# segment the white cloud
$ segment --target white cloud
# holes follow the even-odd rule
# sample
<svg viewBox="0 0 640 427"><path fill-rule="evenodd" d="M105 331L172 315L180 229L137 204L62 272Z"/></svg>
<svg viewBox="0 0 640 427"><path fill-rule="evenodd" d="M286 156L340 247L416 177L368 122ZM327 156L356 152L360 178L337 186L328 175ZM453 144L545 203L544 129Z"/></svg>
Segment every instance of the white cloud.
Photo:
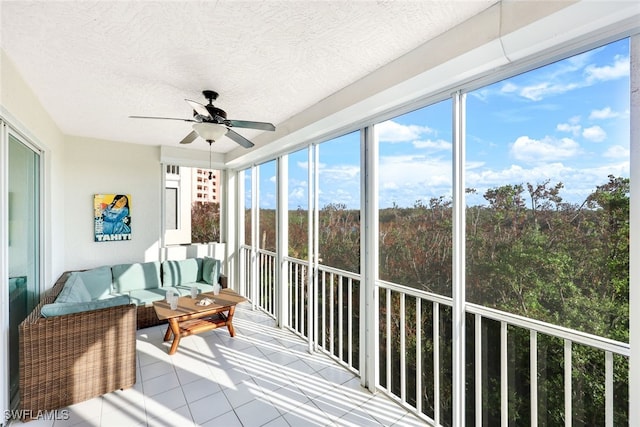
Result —
<svg viewBox="0 0 640 427"><path fill-rule="evenodd" d="M556 126L556 129L559 131L571 133L575 136L579 135L582 128L580 125L576 125L568 123L561 123Z"/></svg>
<svg viewBox="0 0 640 427"><path fill-rule="evenodd" d="M610 147L609 147L603 155L604 157L611 158L617 158L628 159L630 155L630 150L627 148L619 145L615 145Z"/></svg>
<svg viewBox="0 0 640 427"><path fill-rule="evenodd" d="M589 119L593 120L598 119L606 119L619 117L621 114L617 112L614 112L610 107L606 107L600 110L593 110L590 114Z"/></svg>
<svg viewBox="0 0 640 427"><path fill-rule="evenodd" d="M410 125L403 125L391 120L389 120L376 125L375 127L378 137L381 142L405 142L418 139L423 135L433 133L432 129L426 126Z"/></svg>
<svg viewBox="0 0 640 427"><path fill-rule="evenodd" d="M511 82L507 82L501 87L500 92L505 93L512 93L517 91L519 87Z"/></svg>
<svg viewBox="0 0 640 427"><path fill-rule="evenodd" d="M577 83L555 83L545 82L537 84L523 87L520 91L520 95L525 98L535 101L539 101L549 95L554 95L561 94L580 87Z"/></svg>
<svg viewBox="0 0 640 427"><path fill-rule="evenodd" d="M598 125L587 128L584 129L582 134L585 139L595 142L601 142L605 140L607 135L605 131Z"/></svg>
<svg viewBox="0 0 640 427"><path fill-rule="evenodd" d="M413 142L413 146L416 148L424 148L433 149L437 151L442 150L451 151L452 147L451 142L443 140L418 140Z"/></svg>
<svg viewBox="0 0 640 427"><path fill-rule="evenodd" d="M629 56L624 57L617 55L613 64L602 66L590 65L585 68L586 81L590 84L600 81L606 81L628 76L630 68L629 63Z"/></svg>
<svg viewBox="0 0 640 427"><path fill-rule="evenodd" d="M544 74L537 73L533 74L523 74L523 79L532 76L539 78L535 81L532 80L528 83L517 84L513 81L504 82L500 88L489 91L485 90L478 97L484 100L494 93L505 95L515 94L532 101L540 101L548 96L562 94L576 89L590 86L599 82L621 78L629 75L629 56L616 56L611 64L599 66L594 64L585 65L594 58L595 50L583 54L570 58L547 69Z"/></svg>
<svg viewBox="0 0 640 427"><path fill-rule="evenodd" d="M332 181L337 181L350 180L358 177L359 175L360 169L358 165L338 165L328 166L321 163L319 172L321 180Z"/></svg>
<svg viewBox="0 0 640 427"><path fill-rule="evenodd" d="M380 161L380 206L390 206L393 202L400 206L411 206L418 200L427 200L431 198L451 194L452 174L450 158L440 158L421 155L407 155L403 156L381 156Z"/></svg>
<svg viewBox="0 0 640 427"><path fill-rule="evenodd" d="M307 193L305 188L301 187L298 187L291 190L288 196L289 200L289 206L293 205L296 206L301 204L298 202L304 202L304 206L306 206L307 199Z"/></svg>
<svg viewBox="0 0 640 427"><path fill-rule="evenodd" d="M468 198L468 204L482 204L486 203L482 196L488 189L508 184L540 183L548 179L551 185L561 182L565 185L560 194L565 202L576 203L582 203L589 194L595 190L596 186L606 184L609 174L628 177L630 169L629 160L617 163L603 164L599 167L576 169L559 162L550 163L527 168L517 165L512 165L505 169L495 170L490 169L472 170L467 169L466 176L466 186L477 189L477 195Z"/></svg>
<svg viewBox="0 0 640 427"><path fill-rule="evenodd" d="M572 158L580 152L579 144L570 138L562 138L558 140L548 137L541 140L532 139L527 136L521 136L511 145L511 155L518 160L530 163L545 162L562 159Z"/></svg>

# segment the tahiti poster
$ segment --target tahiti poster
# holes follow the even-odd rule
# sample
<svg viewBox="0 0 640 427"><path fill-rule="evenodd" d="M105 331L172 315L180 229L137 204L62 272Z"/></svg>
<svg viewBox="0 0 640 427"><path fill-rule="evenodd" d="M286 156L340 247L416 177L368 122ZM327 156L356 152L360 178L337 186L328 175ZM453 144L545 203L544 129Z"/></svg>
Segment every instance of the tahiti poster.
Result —
<svg viewBox="0 0 640 427"><path fill-rule="evenodd" d="M131 240L131 199L130 195L122 194L96 194L94 197L94 228L95 242Z"/></svg>

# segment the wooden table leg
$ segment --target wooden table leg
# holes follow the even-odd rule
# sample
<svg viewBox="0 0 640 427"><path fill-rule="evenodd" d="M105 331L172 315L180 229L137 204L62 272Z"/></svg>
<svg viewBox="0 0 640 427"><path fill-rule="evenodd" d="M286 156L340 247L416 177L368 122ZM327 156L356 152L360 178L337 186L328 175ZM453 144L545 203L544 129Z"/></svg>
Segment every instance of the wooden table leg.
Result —
<svg viewBox="0 0 640 427"><path fill-rule="evenodd" d="M168 319L169 327L165 336L169 335L170 330L174 337L171 347L169 351L169 355L173 355L177 350L178 345L181 337L178 321L174 318L170 318L172 319Z"/></svg>
<svg viewBox="0 0 640 427"><path fill-rule="evenodd" d="M226 325L229 331L231 337L235 337L235 332L234 328L232 324L232 321L235 310L235 305L234 305L230 307L227 318L226 323Z"/></svg>
<svg viewBox="0 0 640 427"><path fill-rule="evenodd" d="M168 324L166 332L164 336L164 342L169 341L170 337L171 339L172 332L170 324L169 326Z"/></svg>

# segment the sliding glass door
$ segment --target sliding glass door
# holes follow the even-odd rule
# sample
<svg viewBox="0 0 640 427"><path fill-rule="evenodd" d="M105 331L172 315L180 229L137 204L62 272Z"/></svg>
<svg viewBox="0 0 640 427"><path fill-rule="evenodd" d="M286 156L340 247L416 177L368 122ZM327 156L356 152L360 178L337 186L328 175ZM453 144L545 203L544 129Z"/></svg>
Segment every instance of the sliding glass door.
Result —
<svg viewBox="0 0 640 427"><path fill-rule="evenodd" d="M12 400L16 397L18 390L19 367L18 358L18 325L35 306L39 300L40 279L40 217L40 154L9 132L8 139L8 261L9 284L8 288L10 341L9 342L10 388L9 393Z"/></svg>

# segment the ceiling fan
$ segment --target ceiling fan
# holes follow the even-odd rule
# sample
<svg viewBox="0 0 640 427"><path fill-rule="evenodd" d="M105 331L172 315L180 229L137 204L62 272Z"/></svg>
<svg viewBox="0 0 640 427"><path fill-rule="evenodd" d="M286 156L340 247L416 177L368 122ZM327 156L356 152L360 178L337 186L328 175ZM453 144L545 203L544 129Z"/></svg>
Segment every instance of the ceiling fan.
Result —
<svg viewBox="0 0 640 427"><path fill-rule="evenodd" d="M193 118L189 119L162 117L138 116L128 116L132 118L178 120L194 123L192 127L193 129L187 136L180 141L180 144L188 144L192 142L199 136L207 141L210 145L224 135L228 137L245 148L250 148L255 145L250 141L230 128L234 127L239 128L245 128L262 130L267 131L275 131L275 127L272 123L240 120L233 120L227 119L227 115L225 111L214 106L213 103L218 97L218 93L211 90L203 90L203 95L209 101L207 106L194 101L186 99L184 100L193 108Z"/></svg>

